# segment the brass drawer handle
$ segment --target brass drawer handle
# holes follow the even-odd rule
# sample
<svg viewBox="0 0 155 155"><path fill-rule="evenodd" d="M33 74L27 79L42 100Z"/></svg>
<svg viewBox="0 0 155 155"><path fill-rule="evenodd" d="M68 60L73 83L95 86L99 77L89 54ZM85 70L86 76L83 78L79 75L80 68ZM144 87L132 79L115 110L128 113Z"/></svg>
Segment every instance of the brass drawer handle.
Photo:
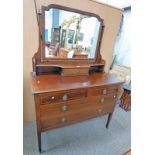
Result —
<svg viewBox="0 0 155 155"><path fill-rule="evenodd" d="M112 96L115 98L116 98L116 95Z"/></svg>
<svg viewBox="0 0 155 155"><path fill-rule="evenodd" d="M67 122L67 118L66 117L62 117L61 119L61 123L63 123Z"/></svg>
<svg viewBox="0 0 155 155"><path fill-rule="evenodd" d="M103 104L105 100L103 97L100 99L100 103Z"/></svg>
<svg viewBox="0 0 155 155"><path fill-rule="evenodd" d="M107 95L107 90L105 88L103 91L104 96L106 93Z"/></svg>
<svg viewBox="0 0 155 155"><path fill-rule="evenodd" d="M68 107L67 105L63 105L61 108L62 111L67 111Z"/></svg>
<svg viewBox="0 0 155 155"><path fill-rule="evenodd" d="M99 109L97 110L100 115L103 111L103 109Z"/></svg>
<svg viewBox="0 0 155 155"><path fill-rule="evenodd" d="M68 95L66 94L64 94L62 98L63 101L66 101L68 99Z"/></svg>

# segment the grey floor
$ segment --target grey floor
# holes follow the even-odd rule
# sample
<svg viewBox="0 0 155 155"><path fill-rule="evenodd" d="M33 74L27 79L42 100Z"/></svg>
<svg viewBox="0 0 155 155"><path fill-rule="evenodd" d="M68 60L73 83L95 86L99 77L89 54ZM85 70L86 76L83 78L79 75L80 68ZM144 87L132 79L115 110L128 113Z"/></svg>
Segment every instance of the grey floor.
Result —
<svg viewBox="0 0 155 155"><path fill-rule="evenodd" d="M104 116L86 121L72 125L62 128L49 131L42 134L42 147L43 151L42 155L121 155L125 152L131 148L131 122L130 124L131 118L131 112L126 112L117 105L108 129L104 128L107 120L107 116ZM30 123L24 123L24 129L23 133L24 133L23 151L24 151L23 155L39 155L37 143L36 129L35 122Z"/></svg>

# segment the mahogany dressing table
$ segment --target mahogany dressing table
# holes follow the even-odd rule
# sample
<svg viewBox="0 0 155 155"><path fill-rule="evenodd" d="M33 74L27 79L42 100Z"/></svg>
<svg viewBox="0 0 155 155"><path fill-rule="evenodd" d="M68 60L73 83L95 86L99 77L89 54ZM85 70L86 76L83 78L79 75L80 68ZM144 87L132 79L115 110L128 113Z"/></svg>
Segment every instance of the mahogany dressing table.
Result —
<svg viewBox="0 0 155 155"><path fill-rule="evenodd" d="M105 115L108 115L106 126L108 128L116 103L118 90L122 83L114 77L104 72L105 61L101 59L100 50L100 45L104 28L103 20L97 15L92 13L52 4L52 5L42 7L42 13L38 15L39 17L39 48L37 53L35 53L32 59L33 65L33 73L31 74L32 80L32 90L35 102L36 119L39 150L41 153L41 133L51 129L59 128L65 126L82 121L93 118ZM66 57L64 58L57 55L53 56L48 56L51 54L46 47L46 43L51 51L56 45L58 52L62 50L68 51ZM86 30L88 29L84 24L91 23L90 27L91 33ZM74 53L78 54L78 57L74 56ZM87 57L79 56L82 55L87 55ZM51 20L49 23L49 15Z"/></svg>

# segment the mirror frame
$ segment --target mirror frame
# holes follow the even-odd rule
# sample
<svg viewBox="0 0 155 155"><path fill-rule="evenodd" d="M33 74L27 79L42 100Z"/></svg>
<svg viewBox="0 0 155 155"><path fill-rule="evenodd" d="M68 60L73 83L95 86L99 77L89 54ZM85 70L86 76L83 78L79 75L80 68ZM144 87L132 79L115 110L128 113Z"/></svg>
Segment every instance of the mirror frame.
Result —
<svg viewBox="0 0 155 155"><path fill-rule="evenodd" d="M46 62L50 61L55 62L64 61L76 62L82 62L84 61L88 63L91 62L89 63L97 62L99 58L100 59L101 59L100 50L100 46L102 38L104 27L103 19L98 15L93 13L80 10L64 6L53 4L51 4L47 6L42 6L42 13L40 15L40 22L39 33L41 37L39 40L39 46L41 50L41 62ZM49 58L45 57L45 30L44 32L45 26L45 12L53 8L60 9L62 10L69 11L73 12L90 16L95 17L97 18L100 23L99 32L99 36L98 34L96 49L95 53L95 57L93 58L83 59L85 58L76 59L78 58Z"/></svg>

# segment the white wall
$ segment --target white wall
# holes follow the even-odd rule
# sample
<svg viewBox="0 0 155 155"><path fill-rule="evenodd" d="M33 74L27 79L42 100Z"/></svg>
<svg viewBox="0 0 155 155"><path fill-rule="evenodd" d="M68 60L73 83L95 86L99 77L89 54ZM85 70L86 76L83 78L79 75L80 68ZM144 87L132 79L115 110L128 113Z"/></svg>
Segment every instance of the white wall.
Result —
<svg viewBox="0 0 155 155"><path fill-rule="evenodd" d="M130 67L131 65L131 58L130 60L131 54L130 37L130 31L131 23L130 25L131 19L131 10L128 10L124 12L123 24L122 25L121 30L117 37L115 46L114 53L116 54L116 58L115 62L116 64L120 64L124 66Z"/></svg>

